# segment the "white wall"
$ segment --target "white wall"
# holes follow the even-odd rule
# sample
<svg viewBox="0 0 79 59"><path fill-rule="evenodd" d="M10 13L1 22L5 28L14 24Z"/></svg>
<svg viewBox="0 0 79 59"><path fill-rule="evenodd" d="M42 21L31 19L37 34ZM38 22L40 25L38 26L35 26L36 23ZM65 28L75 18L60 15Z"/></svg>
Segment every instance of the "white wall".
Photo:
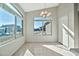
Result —
<svg viewBox="0 0 79 59"><path fill-rule="evenodd" d="M15 39L5 44L1 45L0 46L0 56L9 56L16 52L24 43L25 41L24 37L20 37L20 38Z"/></svg>
<svg viewBox="0 0 79 59"><path fill-rule="evenodd" d="M25 23L26 28L25 29L27 33L26 34L26 42L57 42L57 8L48 8L48 11L52 12L52 13L51 17L53 21L52 22L52 36L47 36L49 35L44 36L34 35L33 32L33 21L34 17L38 17L37 16L39 17L42 10L33 11L31 12L25 13L26 17L25 21L26 25Z"/></svg>
<svg viewBox="0 0 79 59"><path fill-rule="evenodd" d="M77 3L78 4L74 4L74 29L75 39L74 37L75 41L75 48L79 48L79 10L78 12L79 8L79 4Z"/></svg>
<svg viewBox="0 0 79 59"><path fill-rule="evenodd" d="M58 8L58 23L59 23L59 34L58 35L60 36L58 38L60 39L58 41L63 44L64 43L63 41L64 41L64 39L66 39L65 36L66 35L66 37L68 37L67 40L65 40L65 43L68 44L68 48L73 48L76 47L74 46L76 44L74 39L74 21L75 19L74 19L74 4L73 3L64 3L64 4L60 4ZM63 31L62 31L62 24L65 24L68 27L68 31L67 34L64 35ZM63 39L63 38L65 38ZM68 41L67 41L68 40Z"/></svg>

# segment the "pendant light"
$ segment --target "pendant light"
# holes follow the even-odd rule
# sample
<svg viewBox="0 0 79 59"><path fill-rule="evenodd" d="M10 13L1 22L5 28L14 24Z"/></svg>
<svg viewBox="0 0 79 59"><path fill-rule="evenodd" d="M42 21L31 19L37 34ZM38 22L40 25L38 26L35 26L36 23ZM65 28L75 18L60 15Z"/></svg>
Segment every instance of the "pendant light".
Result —
<svg viewBox="0 0 79 59"><path fill-rule="evenodd" d="M47 6L46 8L47 4L45 2L44 4L44 8L45 6L44 11L41 11L40 16L46 18L44 17L49 17L51 14L51 12L47 11Z"/></svg>

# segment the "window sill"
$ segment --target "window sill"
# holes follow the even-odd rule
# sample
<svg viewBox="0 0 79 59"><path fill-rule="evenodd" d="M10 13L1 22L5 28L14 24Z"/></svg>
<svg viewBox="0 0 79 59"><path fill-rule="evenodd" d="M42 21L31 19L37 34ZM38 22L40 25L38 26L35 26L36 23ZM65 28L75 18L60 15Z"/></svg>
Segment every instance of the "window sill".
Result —
<svg viewBox="0 0 79 59"><path fill-rule="evenodd" d="M19 39L20 38L24 36L22 36L17 38L12 38L1 43L0 42L0 46L7 44L7 43L12 41L15 40Z"/></svg>

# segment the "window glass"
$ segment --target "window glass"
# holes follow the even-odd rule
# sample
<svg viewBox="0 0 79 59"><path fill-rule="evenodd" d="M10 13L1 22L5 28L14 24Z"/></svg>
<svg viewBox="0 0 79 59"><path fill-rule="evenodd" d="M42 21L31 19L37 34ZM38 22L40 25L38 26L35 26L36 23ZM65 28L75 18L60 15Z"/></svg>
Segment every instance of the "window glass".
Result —
<svg viewBox="0 0 79 59"><path fill-rule="evenodd" d="M47 35L45 34L50 35L53 33L51 33L52 29L52 25L51 21L43 21L43 28L42 32L43 30L43 35Z"/></svg>
<svg viewBox="0 0 79 59"><path fill-rule="evenodd" d="M52 20L51 22L50 18L46 17L47 18L39 17L35 17L34 20L34 33L40 35L51 35L52 33Z"/></svg>
<svg viewBox="0 0 79 59"><path fill-rule="evenodd" d="M43 18L45 17L35 17L34 20L49 20L49 17Z"/></svg>
<svg viewBox="0 0 79 59"><path fill-rule="evenodd" d="M6 5L7 4L2 3L1 5L0 3L0 44L2 44L6 42L10 42L10 40L13 40L19 37L23 36L23 20L21 19L23 19L21 15L18 15L18 13L14 12L13 9L9 8L11 7ZM16 8L14 9L18 10ZM18 12L19 11L17 11L17 12Z"/></svg>
<svg viewBox="0 0 79 59"><path fill-rule="evenodd" d="M11 38L13 38L14 34L15 22L15 16L11 14L5 10L1 8L0 9L0 42L2 42Z"/></svg>
<svg viewBox="0 0 79 59"><path fill-rule="evenodd" d="M16 35L17 33L16 37L18 37L22 36L22 28L23 30L22 25L22 18L20 17L15 17L17 18L16 21Z"/></svg>
<svg viewBox="0 0 79 59"><path fill-rule="evenodd" d="M41 34L42 28L42 22L40 21L34 21L34 33L39 34Z"/></svg>

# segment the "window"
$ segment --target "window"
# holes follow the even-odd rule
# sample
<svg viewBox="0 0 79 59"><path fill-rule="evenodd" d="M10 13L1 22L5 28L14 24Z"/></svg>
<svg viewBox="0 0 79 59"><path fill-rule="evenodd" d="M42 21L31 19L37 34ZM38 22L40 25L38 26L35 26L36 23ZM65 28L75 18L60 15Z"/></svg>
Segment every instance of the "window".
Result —
<svg viewBox="0 0 79 59"><path fill-rule="evenodd" d="M11 14L5 10L1 8L0 9L0 41L2 42L9 39L13 37L14 33L15 21L15 16Z"/></svg>
<svg viewBox="0 0 79 59"><path fill-rule="evenodd" d="M47 17L48 18L36 17L34 19L34 34L41 35L51 35L52 33L52 23L51 19Z"/></svg>
<svg viewBox="0 0 79 59"><path fill-rule="evenodd" d="M41 33L42 31L42 22L40 21L34 21L34 33L40 35L38 34L43 34Z"/></svg>
<svg viewBox="0 0 79 59"><path fill-rule="evenodd" d="M14 39L22 36L23 32L23 17L22 16L18 14L10 8L5 4L4 3L0 3L0 44L6 41L10 40L14 38Z"/></svg>
<svg viewBox="0 0 79 59"><path fill-rule="evenodd" d="M22 36L22 28L23 30L22 24L23 26L22 22L22 18L17 16L16 19L17 17L16 22L16 37L18 37Z"/></svg>

